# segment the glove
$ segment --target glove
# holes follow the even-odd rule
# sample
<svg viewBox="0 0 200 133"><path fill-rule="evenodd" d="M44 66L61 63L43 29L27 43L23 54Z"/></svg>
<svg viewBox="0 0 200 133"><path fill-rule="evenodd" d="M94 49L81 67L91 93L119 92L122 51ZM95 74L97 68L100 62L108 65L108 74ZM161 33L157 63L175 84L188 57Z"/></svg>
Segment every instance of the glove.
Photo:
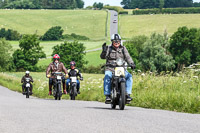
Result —
<svg viewBox="0 0 200 133"><path fill-rule="evenodd" d="M135 64L132 64L130 65L132 70L136 69L135 68Z"/></svg>
<svg viewBox="0 0 200 133"><path fill-rule="evenodd" d="M107 47L105 42L102 46L103 52L106 52L107 51Z"/></svg>
<svg viewBox="0 0 200 133"><path fill-rule="evenodd" d="M47 78L50 78L52 76L49 74L48 73Z"/></svg>
<svg viewBox="0 0 200 133"><path fill-rule="evenodd" d="M52 95L52 92L50 90L48 95Z"/></svg>
<svg viewBox="0 0 200 133"><path fill-rule="evenodd" d="M83 79L83 77L80 77L81 82Z"/></svg>
<svg viewBox="0 0 200 133"><path fill-rule="evenodd" d="M66 79L69 77L67 73L65 76L65 80Z"/></svg>
<svg viewBox="0 0 200 133"><path fill-rule="evenodd" d="M67 94L66 90L64 90L64 94Z"/></svg>

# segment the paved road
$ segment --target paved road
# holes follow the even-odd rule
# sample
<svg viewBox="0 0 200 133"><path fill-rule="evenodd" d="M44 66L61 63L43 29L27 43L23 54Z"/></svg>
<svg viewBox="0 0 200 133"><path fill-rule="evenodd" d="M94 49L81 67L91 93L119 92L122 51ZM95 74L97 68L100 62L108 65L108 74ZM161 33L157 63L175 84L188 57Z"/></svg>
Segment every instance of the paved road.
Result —
<svg viewBox="0 0 200 133"><path fill-rule="evenodd" d="M110 20L110 36L114 35L112 34L117 34L118 32L118 15L117 15L118 13L117 12L113 10L109 10L110 12L111 17ZM112 23L114 22L115 19L116 21L116 23ZM114 15L116 14L117 16Z"/></svg>
<svg viewBox="0 0 200 133"><path fill-rule="evenodd" d="M19 93L11 91L6 88L0 86L0 132L3 133L55 133L57 132L62 133L66 132L75 133L92 133L96 132L103 133L110 133L112 132L117 133L121 132L142 133L200 133L200 115L187 114L183 113L178 113L167 111L147 109L140 108L134 107L126 107L124 111L118 110L111 110L109 105L105 105L104 103L96 102L73 101L65 100L57 101L53 100L41 99L30 97L30 99L26 99L24 96Z"/></svg>

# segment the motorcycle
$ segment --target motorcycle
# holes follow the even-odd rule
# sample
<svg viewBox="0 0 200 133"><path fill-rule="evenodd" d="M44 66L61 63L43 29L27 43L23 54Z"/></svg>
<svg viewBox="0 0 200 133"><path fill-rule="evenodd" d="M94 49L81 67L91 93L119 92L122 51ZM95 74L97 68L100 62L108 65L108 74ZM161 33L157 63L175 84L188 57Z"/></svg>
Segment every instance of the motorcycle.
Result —
<svg viewBox="0 0 200 133"><path fill-rule="evenodd" d="M106 102L106 104L111 104L111 108L114 109L116 108L116 105L119 105L119 109L122 110L124 110L125 106L125 104L129 104L130 102L131 101L127 100L126 95L126 86L125 71L127 67L129 67L124 60L120 59L116 59L118 60L112 62L112 63L104 65L105 66L107 66L114 67L114 71L115 70L113 74L112 73L111 86L111 102Z"/></svg>
<svg viewBox="0 0 200 133"><path fill-rule="evenodd" d="M53 95L55 98L55 100L61 100L62 94L62 88L61 87L62 77L65 75L61 72L56 72L51 74L53 75L52 76L56 77L53 79Z"/></svg>
<svg viewBox="0 0 200 133"><path fill-rule="evenodd" d="M70 98L71 100L75 100L75 98L77 95L77 77L75 76L71 76L70 79L71 79L69 87L69 92Z"/></svg>
<svg viewBox="0 0 200 133"><path fill-rule="evenodd" d="M30 81L31 83L31 79L29 78L25 78L25 91L24 95L26 95L26 98L29 98L30 95L32 95L30 91L31 85Z"/></svg>

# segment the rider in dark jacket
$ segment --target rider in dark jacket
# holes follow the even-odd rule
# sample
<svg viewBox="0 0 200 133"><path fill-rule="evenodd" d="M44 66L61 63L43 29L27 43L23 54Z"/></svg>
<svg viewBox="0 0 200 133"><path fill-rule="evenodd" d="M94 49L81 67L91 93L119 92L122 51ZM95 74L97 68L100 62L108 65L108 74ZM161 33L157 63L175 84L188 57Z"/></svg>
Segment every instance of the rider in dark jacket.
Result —
<svg viewBox="0 0 200 133"><path fill-rule="evenodd" d="M68 73L69 77L66 82L67 93L68 91L69 93L69 84L71 81L70 77L73 76L77 76L75 77L79 76L81 81L82 80L83 80L82 74L81 74L80 70L76 69L75 67L76 63L73 61L70 62L70 68L72 69L68 69ZM80 93L80 83L78 79L77 80L77 91L79 95Z"/></svg>
<svg viewBox="0 0 200 133"><path fill-rule="evenodd" d="M22 94L26 93L24 91L25 87L26 83L25 85L26 78L30 78L30 82L32 82L33 83L34 82L32 78L29 73L31 72L27 71L26 70L25 76L22 77L21 82L22 84L23 82L22 87ZM30 94L32 94L32 84L30 83Z"/></svg>

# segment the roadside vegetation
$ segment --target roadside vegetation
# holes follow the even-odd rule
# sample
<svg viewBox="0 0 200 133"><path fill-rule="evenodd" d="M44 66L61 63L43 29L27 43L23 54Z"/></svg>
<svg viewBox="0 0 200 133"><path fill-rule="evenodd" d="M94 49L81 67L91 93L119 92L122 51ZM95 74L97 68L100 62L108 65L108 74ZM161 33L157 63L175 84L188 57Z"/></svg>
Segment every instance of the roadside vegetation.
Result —
<svg viewBox="0 0 200 133"><path fill-rule="evenodd" d="M132 97L133 95L133 100L130 106L134 106L147 108L168 110L180 112L195 113L200 113L200 83L198 77L192 72L189 71L184 73L165 73L157 75L154 73L140 73L140 72L133 74L133 92ZM77 96L77 100L96 101L104 102L105 98L103 94L103 79L104 75L100 74L83 74L84 79L81 83L81 94ZM34 88L33 90L34 96L41 98L49 98L53 99L53 96L48 96L48 80L46 77L45 73L38 73L32 72L31 75L35 81L33 84ZM21 78L24 74L23 72L17 73L0 73L0 84L11 89L11 90L21 92L21 86L20 82ZM69 96L63 95L62 99L69 99Z"/></svg>

